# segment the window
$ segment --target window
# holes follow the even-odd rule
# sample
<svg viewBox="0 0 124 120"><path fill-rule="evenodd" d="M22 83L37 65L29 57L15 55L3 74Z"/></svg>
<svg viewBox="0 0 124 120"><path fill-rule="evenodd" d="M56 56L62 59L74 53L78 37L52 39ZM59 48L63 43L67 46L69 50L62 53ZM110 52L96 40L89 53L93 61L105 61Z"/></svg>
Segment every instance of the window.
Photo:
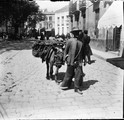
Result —
<svg viewBox="0 0 124 120"><path fill-rule="evenodd" d="M62 34L64 34L64 27L62 27Z"/></svg>
<svg viewBox="0 0 124 120"><path fill-rule="evenodd" d="M60 20L59 16L58 18L57 16L57 24L59 27Z"/></svg>
<svg viewBox="0 0 124 120"><path fill-rule="evenodd" d="M62 27L64 24L64 16L62 16Z"/></svg>
<svg viewBox="0 0 124 120"><path fill-rule="evenodd" d="M66 25L69 25L69 16L67 14L66 18L67 20L66 21Z"/></svg>
<svg viewBox="0 0 124 120"><path fill-rule="evenodd" d="M67 27L67 33L69 33L69 27Z"/></svg>
<svg viewBox="0 0 124 120"><path fill-rule="evenodd" d="M52 21L52 16L49 16L49 21Z"/></svg>
<svg viewBox="0 0 124 120"><path fill-rule="evenodd" d="M46 17L46 22L48 19L46 15Z"/></svg>
<svg viewBox="0 0 124 120"><path fill-rule="evenodd" d="M58 28L58 35L59 33L59 26Z"/></svg>
<svg viewBox="0 0 124 120"><path fill-rule="evenodd" d="M48 28L48 23L46 22L45 21L44 25L47 30Z"/></svg>
<svg viewBox="0 0 124 120"><path fill-rule="evenodd" d="M49 28L52 28L53 26L51 22L49 25Z"/></svg>

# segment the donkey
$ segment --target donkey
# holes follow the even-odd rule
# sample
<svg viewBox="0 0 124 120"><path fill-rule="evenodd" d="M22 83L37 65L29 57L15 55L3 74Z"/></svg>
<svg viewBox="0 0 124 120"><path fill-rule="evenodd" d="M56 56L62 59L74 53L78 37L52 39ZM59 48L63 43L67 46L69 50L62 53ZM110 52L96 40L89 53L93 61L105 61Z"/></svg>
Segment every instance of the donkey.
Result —
<svg viewBox="0 0 124 120"><path fill-rule="evenodd" d="M59 42L57 43L52 43L49 41L38 41L34 43L32 47L32 53L34 57L38 57L41 58L42 62L46 62L46 66L47 70L46 77L48 79L53 79L53 66L56 66L55 76L55 80L57 84L59 81L57 79L58 74L59 70L64 63L63 59L64 53L64 43Z"/></svg>
<svg viewBox="0 0 124 120"><path fill-rule="evenodd" d="M55 77L55 81L57 84L61 81L58 81L58 74L59 70L64 63L63 58L64 54L64 50L62 46L51 46L53 47L49 48L48 53L46 57L46 63L47 69L46 78L49 79L53 79L53 66L56 66Z"/></svg>

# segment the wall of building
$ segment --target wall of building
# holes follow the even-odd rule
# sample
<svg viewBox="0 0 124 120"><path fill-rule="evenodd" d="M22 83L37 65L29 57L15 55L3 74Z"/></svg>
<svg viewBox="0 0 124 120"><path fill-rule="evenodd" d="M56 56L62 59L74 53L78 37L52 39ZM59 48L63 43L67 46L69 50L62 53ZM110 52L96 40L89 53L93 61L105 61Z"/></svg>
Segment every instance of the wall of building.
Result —
<svg viewBox="0 0 124 120"><path fill-rule="evenodd" d="M93 2L92 4L89 0L89 2L87 2L86 15L86 24L85 28L87 29L92 40L91 43L92 46L101 50L106 51L106 47L110 48L111 50L113 43L112 44L113 39L113 28L108 29L108 37L107 34L107 29L100 29L97 31L96 32L95 26L95 21L96 23L95 16L96 14L94 10L93 12ZM104 1L100 1L99 8L99 19L100 19L109 7L109 5L108 3L105 7L104 5ZM98 36L97 38L96 33L97 32L98 32ZM106 40L106 39L108 39L107 43ZM105 45L108 44L108 46Z"/></svg>
<svg viewBox="0 0 124 120"><path fill-rule="evenodd" d="M90 39L95 39L96 38L95 33L95 12L93 12L93 4L89 1L87 1L86 8L86 20L85 29L89 30L88 31L88 35L92 38Z"/></svg>
<svg viewBox="0 0 124 120"><path fill-rule="evenodd" d="M47 18L44 22L44 25L46 26L44 26L46 29L50 29L55 28L55 15L46 15L46 19ZM50 18L51 16L52 20Z"/></svg>
<svg viewBox="0 0 124 120"><path fill-rule="evenodd" d="M121 35L120 48L119 55L123 57L124 59L124 25L122 26ZM123 19L124 17L124 7L123 9ZM124 3L123 4L124 6Z"/></svg>
<svg viewBox="0 0 124 120"><path fill-rule="evenodd" d="M102 17L109 7L109 4L106 5L106 7L104 7L104 2L102 0L100 3L100 15L99 13L100 19ZM98 39L101 40L106 40L106 38L107 30L105 29L99 29L99 34ZM111 28L109 29L108 30L108 39L113 39L113 29Z"/></svg>
<svg viewBox="0 0 124 120"><path fill-rule="evenodd" d="M55 13L55 35L60 34L58 35L62 35L63 31L64 28L64 35L66 35L69 31L69 18L67 19L68 14L69 16L69 12L63 12L61 13ZM63 26L62 23L62 17L64 17ZM58 20L59 17L59 22Z"/></svg>

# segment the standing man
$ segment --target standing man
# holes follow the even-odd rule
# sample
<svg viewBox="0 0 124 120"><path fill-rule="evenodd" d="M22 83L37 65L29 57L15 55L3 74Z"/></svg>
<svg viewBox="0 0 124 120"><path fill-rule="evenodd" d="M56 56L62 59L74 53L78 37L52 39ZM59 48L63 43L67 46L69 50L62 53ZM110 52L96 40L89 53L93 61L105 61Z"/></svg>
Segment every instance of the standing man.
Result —
<svg viewBox="0 0 124 120"><path fill-rule="evenodd" d="M90 57L92 55L92 51L89 44L90 43L90 36L88 36L88 31L87 30L84 30L84 47L85 47L85 56L87 56L85 57L85 63L87 58L88 59L87 63L88 62L88 64L91 64L91 57ZM86 57L88 57L86 58Z"/></svg>
<svg viewBox="0 0 124 120"><path fill-rule="evenodd" d="M45 40L45 37L44 32L41 32L40 35L40 40Z"/></svg>
<svg viewBox="0 0 124 120"><path fill-rule="evenodd" d="M67 68L64 79L61 85L61 89L67 89L71 87L71 85L73 77L75 78L74 83L74 91L80 94L83 94L81 90L80 91L80 87L82 83L83 77L82 62L83 61L82 54L82 42L78 40L76 39L78 38L74 38L74 35L71 31L70 36L71 38L67 41L65 49L64 57L67 64Z"/></svg>

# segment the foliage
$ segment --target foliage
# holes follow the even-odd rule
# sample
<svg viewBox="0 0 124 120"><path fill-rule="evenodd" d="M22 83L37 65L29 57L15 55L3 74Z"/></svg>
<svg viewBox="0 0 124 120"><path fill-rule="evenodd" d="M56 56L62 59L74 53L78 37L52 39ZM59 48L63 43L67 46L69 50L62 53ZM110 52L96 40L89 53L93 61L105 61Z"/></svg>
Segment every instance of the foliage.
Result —
<svg viewBox="0 0 124 120"><path fill-rule="evenodd" d="M41 12L43 11L38 11L36 14L32 15L31 14L28 18L28 27L35 28L36 24L37 23L41 21L44 21L45 17L45 15Z"/></svg>
<svg viewBox="0 0 124 120"><path fill-rule="evenodd" d="M0 11L1 9L0 16L1 16L0 23L4 22L5 21L11 21L12 25L15 29L15 33L18 33L18 27L21 27L22 23L23 25L25 21L27 21L28 16L31 15L35 14L37 13L39 8L37 4L36 5L35 1L30 2L29 0L1 0L0 3Z"/></svg>

